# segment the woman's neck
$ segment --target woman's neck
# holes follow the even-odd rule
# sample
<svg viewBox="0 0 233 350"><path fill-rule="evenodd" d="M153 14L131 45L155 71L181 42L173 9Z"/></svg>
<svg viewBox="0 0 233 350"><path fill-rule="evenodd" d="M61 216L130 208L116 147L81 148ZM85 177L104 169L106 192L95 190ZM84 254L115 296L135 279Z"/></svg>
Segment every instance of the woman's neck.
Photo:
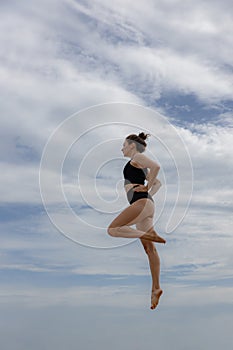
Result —
<svg viewBox="0 0 233 350"><path fill-rule="evenodd" d="M137 151L132 151L132 155L131 153L130 156L131 160L134 158L135 154L140 153Z"/></svg>

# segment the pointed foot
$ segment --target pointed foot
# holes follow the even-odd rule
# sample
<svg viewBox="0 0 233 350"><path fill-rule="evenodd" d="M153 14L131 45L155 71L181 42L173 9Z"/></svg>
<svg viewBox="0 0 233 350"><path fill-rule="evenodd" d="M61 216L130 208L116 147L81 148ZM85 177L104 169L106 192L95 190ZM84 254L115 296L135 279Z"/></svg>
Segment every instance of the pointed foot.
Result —
<svg viewBox="0 0 233 350"><path fill-rule="evenodd" d="M157 289L153 291L152 290L151 297L151 308L152 310L156 308L159 302L159 300L163 292L162 289Z"/></svg>
<svg viewBox="0 0 233 350"><path fill-rule="evenodd" d="M150 233L149 231L140 237L143 239L144 239L159 243L161 243L165 244L166 242L166 240L158 235L158 234L154 232L156 231L151 231Z"/></svg>

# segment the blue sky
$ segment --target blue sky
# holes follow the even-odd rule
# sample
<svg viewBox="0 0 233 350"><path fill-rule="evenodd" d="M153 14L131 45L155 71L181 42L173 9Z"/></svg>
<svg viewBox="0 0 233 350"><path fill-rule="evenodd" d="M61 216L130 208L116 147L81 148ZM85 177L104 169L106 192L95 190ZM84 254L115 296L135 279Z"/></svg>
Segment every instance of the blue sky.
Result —
<svg viewBox="0 0 233 350"><path fill-rule="evenodd" d="M230 349L230 325L232 321L233 264L232 247L232 173L233 169L232 146L233 127L232 20L229 9L233 6L230 1L147 1L118 0L113 3L106 0L86 1L21 1L0 3L0 56L1 136L0 140L1 192L0 216L1 222L1 341L5 349L35 349L94 348L104 350L110 348L149 349L155 344L166 350L175 344L177 349ZM150 279L147 259L139 242L114 239L106 235L106 227L119 210L127 205L122 185L122 168L128 160L123 158L120 151L125 134L143 130L131 127L134 120L136 125L143 125L154 133L148 144L150 154L161 164L160 179L164 185L156 196L156 227L163 232L176 197L178 186L177 172L171 156L164 145L169 145L182 177L177 215L185 210L191 181L193 186L192 199L183 221L171 235L167 235L167 246L158 248L161 259L161 283L164 293L158 308L153 312L149 309ZM50 158L51 162L44 173L47 183L48 207L54 218L65 228L67 235L62 235L52 223L42 203L39 182L40 161L49 137L70 115L74 115L75 128L62 129ZM66 208L61 204L55 181L60 175L56 168L57 161L64 148L82 131L82 138L71 146L63 163L62 184L67 202L81 221L77 227L75 217L67 216ZM193 179L185 157L184 148L178 148L178 140L167 125L173 125L185 144L192 163ZM87 131L91 114L95 116L95 129ZM108 244L113 249L96 249ZM142 110L144 125L140 118Z"/></svg>

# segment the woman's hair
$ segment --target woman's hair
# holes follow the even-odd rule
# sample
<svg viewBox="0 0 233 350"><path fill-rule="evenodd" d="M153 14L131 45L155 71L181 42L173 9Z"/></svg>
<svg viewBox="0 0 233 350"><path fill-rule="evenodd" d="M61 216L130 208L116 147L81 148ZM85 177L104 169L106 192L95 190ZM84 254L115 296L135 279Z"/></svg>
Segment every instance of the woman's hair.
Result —
<svg viewBox="0 0 233 350"><path fill-rule="evenodd" d="M147 145L148 144L144 141L150 136L150 134L146 134L143 132L142 132L137 135L135 134L131 134L126 137L126 139L129 144L134 143L135 143L137 151L141 152L140 153L144 152Z"/></svg>

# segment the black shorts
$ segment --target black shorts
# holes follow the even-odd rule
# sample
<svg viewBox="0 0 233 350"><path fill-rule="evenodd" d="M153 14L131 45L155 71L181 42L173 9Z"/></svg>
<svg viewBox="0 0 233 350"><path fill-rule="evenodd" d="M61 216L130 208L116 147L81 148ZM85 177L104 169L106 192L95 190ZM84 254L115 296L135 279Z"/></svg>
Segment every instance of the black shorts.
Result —
<svg viewBox="0 0 233 350"><path fill-rule="evenodd" d="M154 203L154 201L151 195L147 192L135 192L132 187L127 193L127 198L130 204L131 204L136 201L142 198L148 198L152 200Z"/></svg>

